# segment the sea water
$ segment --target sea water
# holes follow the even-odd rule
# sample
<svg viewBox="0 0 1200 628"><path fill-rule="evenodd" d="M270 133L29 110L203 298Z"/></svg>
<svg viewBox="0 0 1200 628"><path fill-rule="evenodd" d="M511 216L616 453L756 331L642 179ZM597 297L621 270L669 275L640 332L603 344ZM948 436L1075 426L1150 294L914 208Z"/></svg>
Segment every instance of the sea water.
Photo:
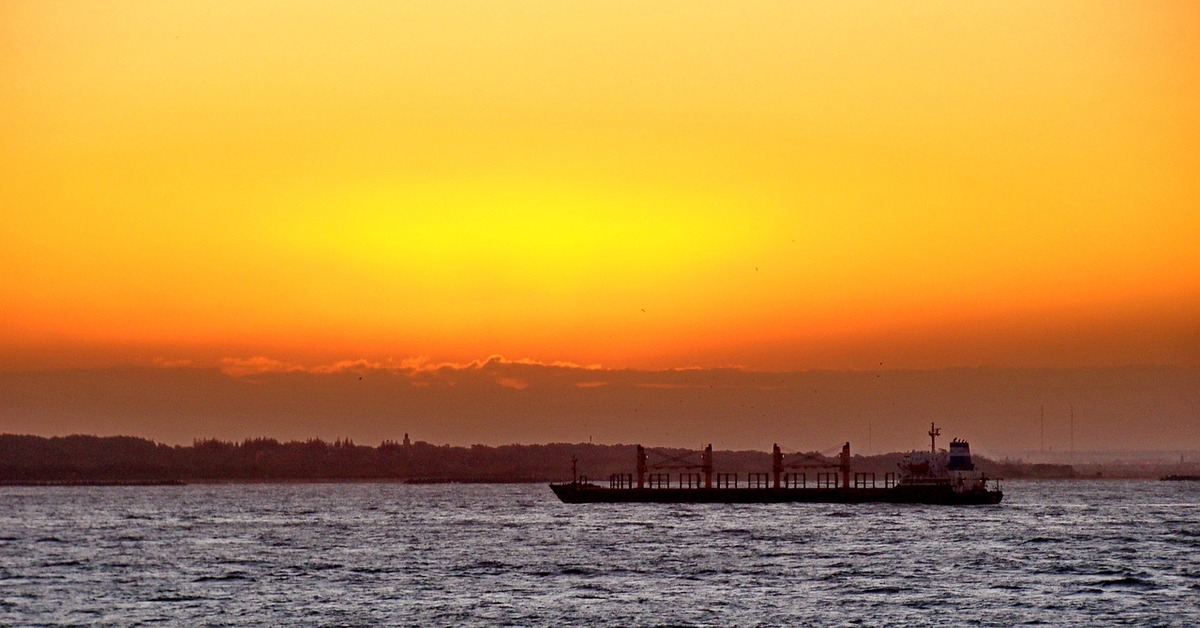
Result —
<svg viewBox="0 0 1200 628"><path fill-rule="evenodd" d="M292 484L224 484L151 487L0 487L0 624L7 625L620 625L1075 625L1200 626L1200 483L1141 481L1010 481L1002 505L957 507L883 504L661 505L564 505L543 485L408 485L392 483Z"/></svg>

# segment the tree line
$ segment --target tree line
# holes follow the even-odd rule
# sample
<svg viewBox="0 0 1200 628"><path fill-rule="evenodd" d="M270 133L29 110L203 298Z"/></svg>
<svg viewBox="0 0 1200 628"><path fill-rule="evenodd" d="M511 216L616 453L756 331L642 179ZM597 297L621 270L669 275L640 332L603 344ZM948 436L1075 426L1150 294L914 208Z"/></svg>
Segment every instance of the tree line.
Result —
<svg viewBox="0 0 1200 628"><path fill-rule="evenodd" d="M633 473L636 446L556 443L540 445L468 446L434 445L423 441L409 442L384 441L378 446L359 445L348 439L281 442L272 438L251 438L239 442L214 439L197 439L189 446L172 446L137 437L76 435L58 437L0 434L0 484L58 483L143 483L213 481L315 481L388 480L418 482L535 482L571 480L573 460L579 473L602 483L613 473ZM1021 465L1009 462L998 463L976 456L976 464L989 474L1007 477L1073 477L1074 471L1067 465ZM719 451L714 453L716 471L726 473L767 472L770 468L770 453L753 451ZM661 470L675 475L699 470L680 466L699 462L699 452L672 448L650 449L649 462L667 461L676 466ZM867 457L854 456L853 469L882 474L895 469L901 453Z"/></svg>

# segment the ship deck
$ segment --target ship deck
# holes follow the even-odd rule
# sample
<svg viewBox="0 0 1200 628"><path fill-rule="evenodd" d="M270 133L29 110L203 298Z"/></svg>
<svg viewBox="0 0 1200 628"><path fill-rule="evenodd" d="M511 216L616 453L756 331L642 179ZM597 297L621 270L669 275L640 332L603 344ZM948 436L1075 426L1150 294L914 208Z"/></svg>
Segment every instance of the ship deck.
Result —
<svg viewBox="0 0 1200 628"><path fill-rule="evenodd" d="M608 488L592 484L565 483L549 485L563 503L787 503L911 503L934 504L998 504L1004 495L1000 490L956 492L949 486L898 486L886 488L746 488Z"/></svg>

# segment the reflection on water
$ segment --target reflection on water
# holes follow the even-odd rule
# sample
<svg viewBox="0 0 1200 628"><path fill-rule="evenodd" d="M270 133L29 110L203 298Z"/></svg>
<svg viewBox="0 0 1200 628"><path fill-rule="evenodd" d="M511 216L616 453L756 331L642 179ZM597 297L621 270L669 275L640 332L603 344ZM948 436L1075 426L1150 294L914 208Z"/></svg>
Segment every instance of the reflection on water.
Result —
<svg viewBox="0 0 1200 628"><path fill-rule="evenodd" d="M689 624L744 625L945 623L1006 626L1021 623L1200 625L1200 483L1130 481L1020 482L1007 482L1005 504L985 507L805 504L747 505L563 505L542 485L289 484L140 487L0 487L0 624L150 622L372 624Z"/></svg>

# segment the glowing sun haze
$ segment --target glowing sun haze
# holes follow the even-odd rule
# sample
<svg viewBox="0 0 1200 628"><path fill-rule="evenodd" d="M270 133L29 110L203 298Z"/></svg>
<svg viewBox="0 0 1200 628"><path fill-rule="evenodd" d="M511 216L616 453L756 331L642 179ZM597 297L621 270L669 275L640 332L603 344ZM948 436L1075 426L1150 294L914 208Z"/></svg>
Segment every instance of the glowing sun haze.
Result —
<svg viewBox="0 0 1200 628"><path fill-rule="evenodd" d="M252 355L310 366L344 359L468 361L493 355L624 368L739 365L754 369L1157 364L1200 365L1200 4L1185 2L417 2L7 1L0 13L0 368L15 369L189 360L199 364Z"/></svg>

